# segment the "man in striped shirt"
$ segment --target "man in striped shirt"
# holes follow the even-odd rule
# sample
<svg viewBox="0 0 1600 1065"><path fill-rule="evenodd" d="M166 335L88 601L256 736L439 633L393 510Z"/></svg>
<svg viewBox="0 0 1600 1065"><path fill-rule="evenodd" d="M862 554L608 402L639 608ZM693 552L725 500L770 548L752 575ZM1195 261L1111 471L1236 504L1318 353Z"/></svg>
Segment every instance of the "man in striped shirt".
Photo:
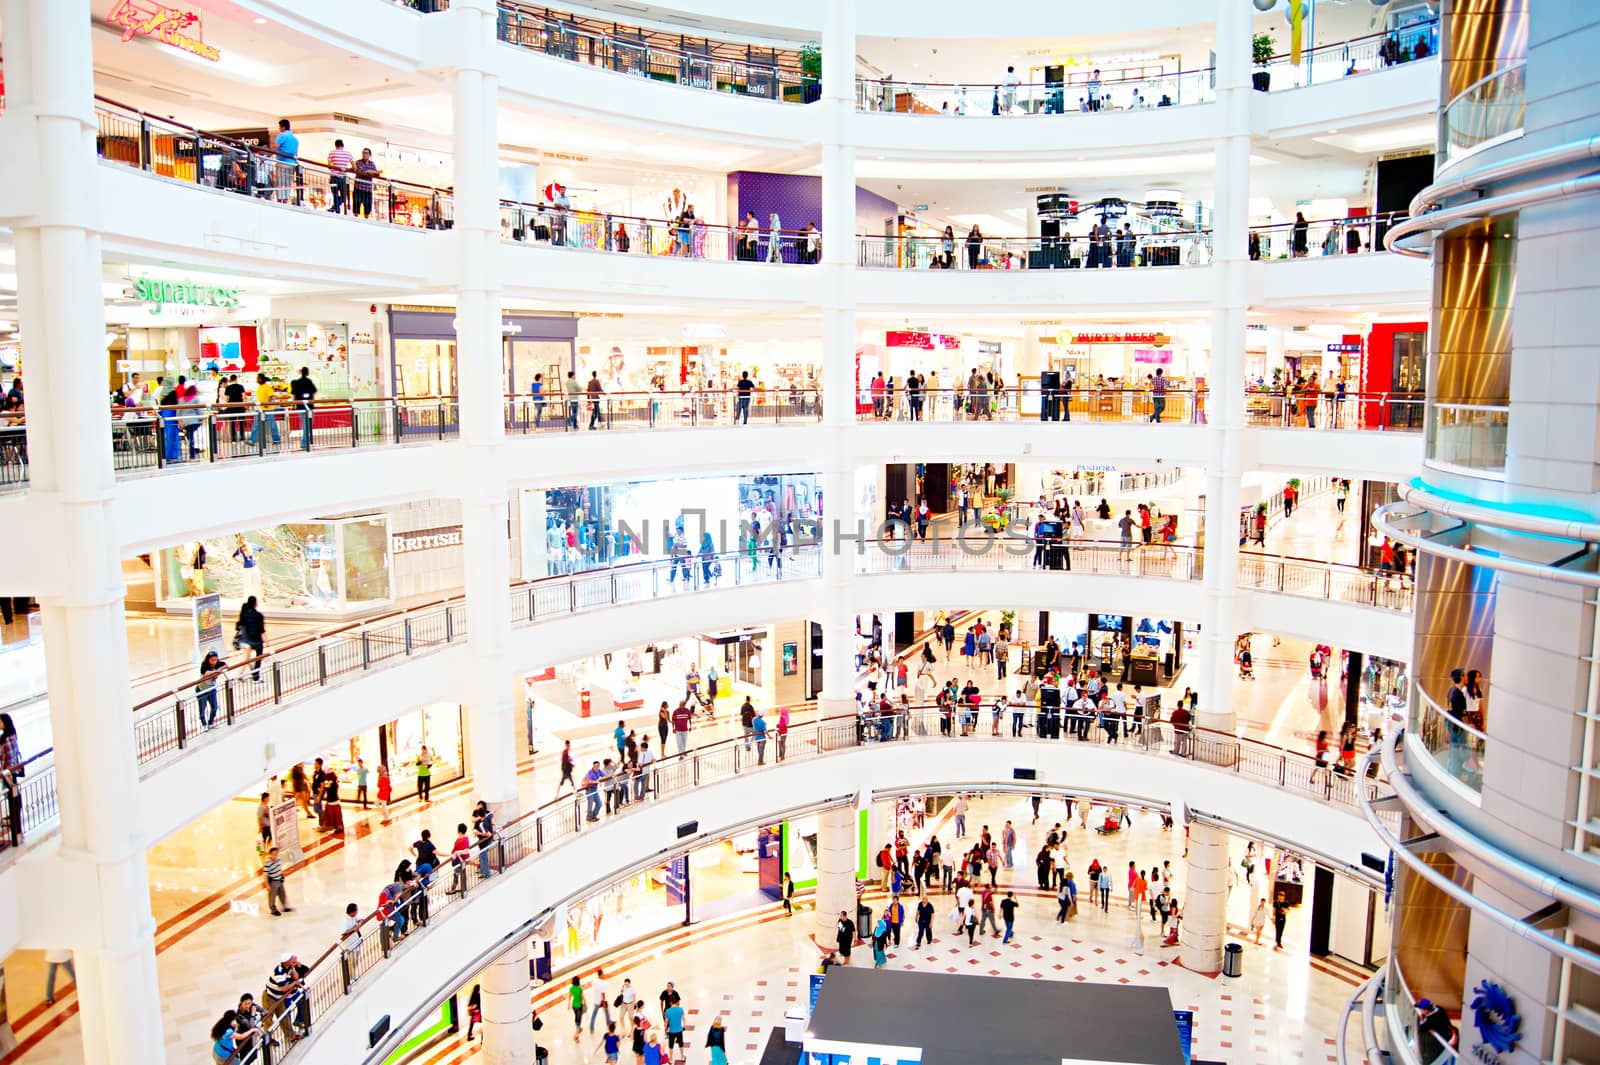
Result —
<svg viewBox="0 0 1600 1065"><path fill-rule="evenodd" d="M266 880L269 906L272 915L276 916L284 912L293 912L287 901L285 886L284 872L278 858L278 847L270 847L262 869ZM282 911L278 908L281 903Z"/></svg>
<svg viewBox="0 0 1600 1065"><path fill-rule="evenodd" d="M342 139L336 139L328 157L328 166L331 172L330 179L333 201L330 209L331 213L343 213L349 197L349 174L353 167L353 156L346 149Z"/></svg>

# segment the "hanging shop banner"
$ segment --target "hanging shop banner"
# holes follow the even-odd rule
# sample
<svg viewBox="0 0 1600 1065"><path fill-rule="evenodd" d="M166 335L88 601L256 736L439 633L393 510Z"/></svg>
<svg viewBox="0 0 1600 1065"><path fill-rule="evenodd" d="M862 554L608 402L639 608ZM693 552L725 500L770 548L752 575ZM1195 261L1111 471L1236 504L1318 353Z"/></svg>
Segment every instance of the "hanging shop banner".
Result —
<svg viewBox="0 0 1600 1065"><path fill-rule="evenodd" d="M1070 342L1062 338L1061 343L1086 344L1132 344L1165 345L1170 342L1170 336L1157 332L1079 332L1073 334Z"/></svg>
<svg viewBox="0 0 1600 1065"><path fill-rule="evenodd" d="M215 651L220 655L224 653L222 600L219 592L195 596L192 600L192 613L196 643L196 663L202 661L208 652Z"/></svg>
<svg viewBox="0 0 1600 1065"><path fill-rule="evenodd" d="M107 17L107 23L122 30L122 43L127 43L137 36L148 37L168 46L184 51L213 62L220 61L220 50L203 42L200 13L151 2L136 2L132 0L119 0Z"/></svg>
<svg viewBox="0 0 1600 1065"><path fill-rule="evenodd" d="M1329 353L1344 354L1360 354L1363 346L1359 343L1331 343L1326 345L1326 350Z"/></svg>

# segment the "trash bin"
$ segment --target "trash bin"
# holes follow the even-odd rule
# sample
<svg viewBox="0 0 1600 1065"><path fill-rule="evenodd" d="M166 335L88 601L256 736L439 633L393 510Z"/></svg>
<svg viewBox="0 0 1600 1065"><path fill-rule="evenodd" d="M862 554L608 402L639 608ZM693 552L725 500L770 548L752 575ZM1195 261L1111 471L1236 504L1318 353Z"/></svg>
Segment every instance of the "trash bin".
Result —
<svg viewBox="0 0 1600 1065"><path fill-rule="evenodd" d="M592 694L589 688L585 687L580 690L580 717L585 718L590 717L592 705Z"/></svg>
<svg viewBox="0 0 1600 1065"><path fill-rule="evenodd" d="M1223 963L1223 975L1236 978L1242 976L1242 964L1243 946L1238 943L1227 943L1225 948Z"/></svg>

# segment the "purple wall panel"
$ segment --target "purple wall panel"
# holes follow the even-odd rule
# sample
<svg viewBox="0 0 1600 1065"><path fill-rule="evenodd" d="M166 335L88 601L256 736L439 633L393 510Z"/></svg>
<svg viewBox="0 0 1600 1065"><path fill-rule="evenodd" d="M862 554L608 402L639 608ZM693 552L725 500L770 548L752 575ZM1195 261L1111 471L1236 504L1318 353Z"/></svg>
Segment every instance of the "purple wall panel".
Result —
<svg viewBox="0 0 1600 1065"><path fill-rule="evenodd" d="M799 231L810 221L821 228L821 180L819 176L747 172L733 172L728 175L728 202L734 213L728 224L736 226L748 211L754 211L763 233L761 248L764 257L771 213L777 212L782 230ZM886 220L894 217L896 210L894 202L858 187L856 191L856 233L881 234ZM782 256L785 262L795 262L794 249L786 241Z"/></svg>

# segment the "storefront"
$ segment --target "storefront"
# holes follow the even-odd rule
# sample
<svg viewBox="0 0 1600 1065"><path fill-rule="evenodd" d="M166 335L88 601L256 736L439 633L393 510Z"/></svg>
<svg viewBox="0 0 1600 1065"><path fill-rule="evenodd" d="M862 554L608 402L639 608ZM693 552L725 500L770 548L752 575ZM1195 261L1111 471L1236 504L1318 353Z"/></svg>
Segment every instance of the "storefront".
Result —
<svg viewBox="0 0 1600 1065"><path fill-rule="evenodd" d="M236 608L246 596L256 596L262 612L271 617L309 617L336 619L368 613L393 602L390 562L389 515L382 514L270 526L237 534L203 538L160 549L155 556L156 606L175 613L189 611L195 594L221 593L226 608Z"/></svg>
<svg viewBox="0 0 1600 1065"><path fill-rule="evenodd" d="M222 275L159 274L132 267L115 269L108 283L123 285L123 299L107 302L106 315L109 339L107 347L107 379L109 391L129 388L134 374L140 374L141 392L147 404L158 402L157 380L165 377L169 389L180 375L196 386L200 402L216 401L222 375L236 373L253 377L258 371L278 376L272 367L262 364L263 340L261 332L271 300L264 292L255 289L248 280Z"/></svg>
<svg viewBox="0 0 1600 1065"><path fill-rule="evenodd" d="M425 748L431 767L431 786L435 788L462 779L465 775L462 717L463 709L458 703L434 703L366 731L319 752L303 761L309 778L316 758L323 759L324 768L338 773L341 798L347 809L357 800L358 761L369 771L368 800L376 803L378 766L387 765L391 773L392 802L418 796L416 768ZM257 785L237 796L242 801L257 802L262 788ZM288 770L282 775L285 798L292 797Z"/></svg>
<svg viewBox="0 0 1600 1065"><path fill-rule="evenodd" d="M716 552L740 551L744 526L759 521L764 531L775 521L789 521L789 543L793 545L800 530L796 523L816 518L821 512L819 479L813 474L778 474L741 477L711 477L524 490L518 495L523 577L528 579L589 570L622 563L668 557L668 538L682 538L692 553L700 554L707 533Z"/></svg>
<svg viewBox="0 0 1600 1065"><path fill-rule="evenodd" d="M404 398L458 395L455 310L393 307L387 312L390 340L389 373L394 395ZM528 394L536 374L543 374L547 394L558 393L568 371L576 370L575 347L578 319L568 316L530 316L506 315L502 317L503 350L502 354L505 391L507 395Z"/></svg>
<svg viewBox="0 0 1600 1065"><path fill-rule="evenodd" d="M1086 661L1124 682L1149 688L1169 684L1183 667L1183 627L1181 622L1155 618L1139 618L1123 615L1096 613L1089 615L1086 633Z"/></svg>

